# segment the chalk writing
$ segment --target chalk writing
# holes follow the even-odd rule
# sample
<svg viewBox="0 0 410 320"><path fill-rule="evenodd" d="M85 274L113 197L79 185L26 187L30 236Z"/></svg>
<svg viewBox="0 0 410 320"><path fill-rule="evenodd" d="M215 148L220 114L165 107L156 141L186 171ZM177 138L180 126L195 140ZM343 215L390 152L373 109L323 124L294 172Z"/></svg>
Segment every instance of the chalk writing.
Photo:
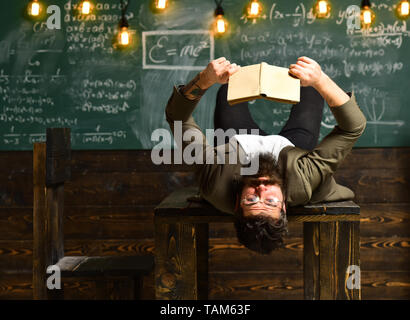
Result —
<svg viewBox="0 0 410 320"><path fill-rule="evenodd" d="M109 132L103 132L81 133L76 133L76 136L81 138L82 142L82 143L87 144L107 144L112 145L116 139L126 139L127 135L126 131L120 130L117 131Z"/></svg>
<svg viewBox="0 0 410 320"><path fill-rule="evenodd" d="M206 30L166 30L162 31L146 31L142 33L143 53L143 69L183 70L202 70L210 61L214 59L214 42L212 34Z"/></svg>

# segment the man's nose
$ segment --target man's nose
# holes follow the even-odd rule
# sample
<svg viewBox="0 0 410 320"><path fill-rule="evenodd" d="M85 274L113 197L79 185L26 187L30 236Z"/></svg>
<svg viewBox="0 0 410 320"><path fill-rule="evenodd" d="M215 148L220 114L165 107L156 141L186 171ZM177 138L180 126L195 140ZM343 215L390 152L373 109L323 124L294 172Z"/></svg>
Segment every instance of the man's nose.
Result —
<svg viewBox="0 0 410 320"><path fill-rule="evenodd" d="M262 183L261 184L257 186L257 188L259 191L263 191L266 190L266 186Z"/></svg>

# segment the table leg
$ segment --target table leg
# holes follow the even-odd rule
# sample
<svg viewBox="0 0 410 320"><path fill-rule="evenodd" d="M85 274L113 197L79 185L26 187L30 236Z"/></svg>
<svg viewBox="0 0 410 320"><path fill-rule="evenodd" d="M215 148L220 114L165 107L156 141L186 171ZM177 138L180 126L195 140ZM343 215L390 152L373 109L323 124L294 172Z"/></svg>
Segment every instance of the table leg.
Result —
<svg viewBox="0 0 410 320"><path fill-rule="evenodd" d="M208 224L173 223L169 224L155 222L155 281L156 299L179 300L188 300L207 299L208 295Z"/></svg>
<svg viewBox="0 0 410 320"><path fill-rule="evenodd" d="M317 299L324 300L334 299L351 300L357 300L361 299L360 281L360 246L359 221L339 221L335 222L304 222L304 295L305 299L313 300Z"/></svg>

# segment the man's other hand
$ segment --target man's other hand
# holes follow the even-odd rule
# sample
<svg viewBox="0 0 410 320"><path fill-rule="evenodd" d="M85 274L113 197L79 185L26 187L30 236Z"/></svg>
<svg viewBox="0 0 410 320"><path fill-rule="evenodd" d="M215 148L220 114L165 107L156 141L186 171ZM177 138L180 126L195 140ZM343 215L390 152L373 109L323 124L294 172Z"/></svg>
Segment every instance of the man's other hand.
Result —
<svg viewBox="0 0 410 320"><path fill-rule="evenodd" d="M293 75L300 79L301 86L309 86L316 87L319 83L322 78L324 73L323 73L319 64L314 60L304 56L298 58L296 64L291 64L289 68L289 72Z"/></svg>
<svg viewBox="0 0 410 320"><path fill-rule="evenodd" d="M236 65L235 63L231 64L225 57L221 57L217 59L212 61L208 65L204 70L200 72L200 78L197 83L201 89L206 89L216 83L224 84L228 82L229 77L240 69L240 66Z"/></svg>

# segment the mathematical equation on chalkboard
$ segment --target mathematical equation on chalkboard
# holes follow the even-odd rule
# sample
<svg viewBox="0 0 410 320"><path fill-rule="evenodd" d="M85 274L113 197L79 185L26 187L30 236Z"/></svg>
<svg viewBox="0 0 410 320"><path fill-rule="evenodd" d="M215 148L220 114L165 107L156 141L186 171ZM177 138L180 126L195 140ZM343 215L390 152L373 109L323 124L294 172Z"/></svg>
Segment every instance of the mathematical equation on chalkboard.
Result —
<svg viewBox="0 0 410 320"><path fill-rule="evenodd" d="M114 141L123 140L127 138L127 131L123 130L116 130L118 131L102 132L85 132L81 133L77 132L72 134L71 139L73 145L74 142L78 143L80 142L85 145L90 144L102 144L113 145ZM5 145L10 146L17 146L23 144L31 144L39 142L46 142L46 133L4 133L0 141Z"/></svg>
<svg viewBox="0 0 410 320"><path fill-rule="evenodd" d="M214 40L212 34L206 30L159 30L157 31L150 31L142 32L143 69L183 70L202 70L210 61L214 59Z"/></svg>

